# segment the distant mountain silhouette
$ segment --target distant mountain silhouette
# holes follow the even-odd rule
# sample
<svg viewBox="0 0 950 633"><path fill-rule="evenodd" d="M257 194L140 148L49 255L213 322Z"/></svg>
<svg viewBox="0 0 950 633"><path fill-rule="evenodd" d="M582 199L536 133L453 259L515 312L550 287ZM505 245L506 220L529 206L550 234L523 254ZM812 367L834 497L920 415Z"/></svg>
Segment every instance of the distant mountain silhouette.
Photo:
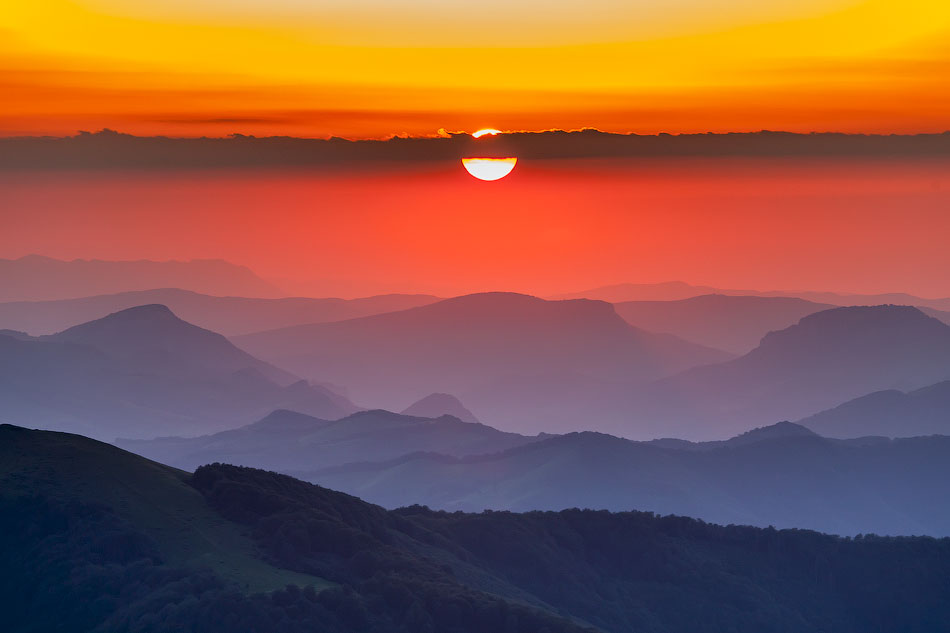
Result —
<svg viewBox="0 0 950 633"><path fill-rule="evenodd" d="M281 290L258 277L250 269L220 260L156 261L143 260L131 261L76 260L66 261L35 255L30 255L13 260L0 260L0 301L53 300L138 290L175 287L215 295L226 295L252 297L276 297L284 295Z"/></svg>
<svg viewBox="0 0 950 633"><path fill-rule="evenodd" d="M837 308L805 316L798 324L766 335L758 347L742 357L726 362L692 369L660 381L638 395L636 416L623 434L636 437L677 436L692 439L707 438L774 420L798 419L873 391L889 389L911 390L950 378L950 327L910 306L873 306Z"/></svg>
<svg viewBox="0 0 950 633"><path fill-rule="evenodd" d="M0 138L0 169L81 167L85 168L174 167L225 167L263 165L331 165L399 161L456 160L470 151L471 136L461 133L445 138L395 138L384 140L317 139L236 135L226 138L193 138L137 137L107 129L93 134L84 132L72 137L26 137ZM608 133L593 129L570 131L517 132L480 139L481 149L490 154L500 144L522 159L700 156L765 156L844 157L897 156L906 157L950 155L950 134L878 135L832 133L804 134L774 131L743 133L717 133L640 135Z"/></svg>
<svg viewBox="0 0 950 633"><path fill-rule="evenodd" d="M336 421L323 420L291 411L279 410L250 425L212 435L190 438L173 437L150 440L117 440L119 446L154 460L188 470L213 462L232 463L288 473L347 463L386 460L421 451L461 456L496 452L542 439L503 432L481 424L464 422L447 414L434 418L403 415L380 410L359 412Z"/></svg>
<svg viewBox="0 0 950 633"><path fill-rule="evenodd" d="M300 475L307 479L392 508L415 502L443 510L554 510L577 507L620 511L638 507L662 514L685 514L713 522L816 529L839 534L868 533L950 535L950 491L944 483L950 474L950 437L941 436L869 442L825 439L798 425L784 423L745 434L727 441L674 447L652 442L635 442L592 432L566 434L492 455L464 458L419 454L377 464L353 464Z"/></svg>
<svg viewBox="0 0 950 633"><path fill-rule="evenodd" d="M935 309L927 307L920 307L920 310L929 316L937 319L946 324L950 325L950 311L940 310Z"/></svg>
<svg viewBox="0 0 950 633"><path fill-rule="evenodd" d="M309 378L347 386L355 400L399 411L414 399L433 392L456 393L477 417L507 430L557 431L591 423L603 415L627 415L609 406L614 394L628 392L630 384L652 380L685 368L729 358L727 353L635 328L624 322L609 303L590 301L551 301L510 293L485 293L449 299L419 308L339 322L286 328L234 338L239 347Z"/></svg>
<svg viewBox="0 0 950 633"><path fill-rule="evenodd" d="M401 412L404 415L429 418L435 418L444 415L448 415L469 423L476 423L480 421L454 396L443 393L433 393L414 403Z"/></svg>
<svg viewBox="0 0 950 633"><path fill-rule="evenodd" d="M104 352L111 358L129 366L139 368L146 372L166 369L170 371L182 372L203 374L209 371L225 373L253 370L275 383L287 385L300 380L296 376L257 359L236 347L221 335L183 321L164 305L152 304L129 308L90 322L80 324L56 334L44 336L40 340L88 345Z"/></svg>
<svg viewBox="0 0 950 633"><path fill-rule="evenodd" d="M152 303L166 305L176 314L190 323L230 336L295 325L342 320L425 305L439 299L428 295L384 295L350 300L334 298L294 298L264 299L237 297L217 297L175 288L165 288L70 299L37 302L29 301L0 303L0 327L26 331L35 335L51 333L131 307Z"/></svg>
<svg viewBox="0 0 950 633"><path fill-rule="evenodd" d="M550 299L585 299L598 300L616 303L634 301L672 301L719 292L717 288L708 286L694 285L679 281L653 283L627 283L604 286L582 291L555 295Z"/></svg>
<svg viewBox="0 0 950 633"><path fill-rule="evenodd" d="M654 332L666 332L697 343L739 354L746 353L758 345L762 337L770 331L784 329L796 323L804 316L833 307L832 305L815 303L791 297L731 296L718 294L710 294L672 301L639 301L615 303L616 312L632 325Z"/></svg>
<svg viewBox="0 0 950 633"><path fill-rule="evenodd" d="M187 474L80 436L0 425L0 559L4 569L3 619L7 631L173 631L286 633L509 632L585 633L754 631L765 633L830 632L928 633L942 630L950 615L945 593L950 576L950 540L926 538L837 538L813 532L713 525L689 518L637 512L612 513L575 509L554 513L442 513L415 505L390 512L351 496L267 471L217 464ZM748 486L785 486L766 469ZM561 444L601 440L596 435L564 437ZM898 503L898 515L915 500ZM947 492L941 481L936 502ZM948 504L933 507L940 515Z"/></svg>
<svg viewBox="0 0 950 633"><path fill-rule="evenodd" d="M813 291L793 291L773 290L765 291L750 289L732 289L690 284L680 281L644 284L632 283L618 284L553 296L552 299L590 299L607 301L613 303L648 301L672 301L713 294L731 296L784 297L797 298L814 303L842 306L867 306L891 304L913 306L938 310L950 310L950 298L925 298L905 293L862 294ZM940 320L946 320L950 315L944 315Z"/></svg>
<svg viewBox="0 0 950 633"><path fill-rule="evenodd" d="M78 430L100 438L129 437L152 437L174 433L193 435L226 428L255 419L276 408L288 407L329 418L338 418L358 410L349 400L319 385L311 385L236 348L225 337L181 321L164 305L137 306L53 335L35 338L0 335L0 419L29 422L47 428Z"/></svg>
<svg viewBox="0 0 950 633"><path fill-rule="evenodd" d="M854 437L865 435L892 437L904 437L937 434L950 435L950 380L907 392L892 390L877 391L800 420L801 424L829 437Z"/></svg>

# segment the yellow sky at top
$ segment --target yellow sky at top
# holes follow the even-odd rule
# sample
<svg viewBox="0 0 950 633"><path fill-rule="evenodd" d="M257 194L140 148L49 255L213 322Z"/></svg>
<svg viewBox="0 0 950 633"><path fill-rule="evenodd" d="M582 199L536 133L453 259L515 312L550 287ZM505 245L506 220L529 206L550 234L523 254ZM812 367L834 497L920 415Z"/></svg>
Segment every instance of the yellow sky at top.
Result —
<svg viewBox="0 0 950 633"><path fill-rule="evenodd" d="M772 3L706 0L553 2L485 0L481 3L426 0L353 0L347 3L323 0L143 1L113 0L6 2L0 27L0 80L11 97L0 108L0 131L43 130L43 115L63 126L71 108L79 121L84 116L148 117L150 107L160 116L209 116L224 107L229 112L300 112L376 110L449 113L487 111L500 117L507 111L543 115L561 111L592 112L590 125L599 125L601 111L676 111L687 100L703 100L726 112L732 97L738 112L757 101L765 108L809 107L824 95L823 108L874 110L868 99L880 99L881 117L892 115L905 94L907 117L918 107L931 114L926 125L940 125L936 112L946 104L950 66L950 2L937 0L782 0ZM816 116L815 129L830 129ZM557 116L538 116L546 124ZM442 127L433 119L427 130ZM383 128L366 134L386 135Z"/></svg>

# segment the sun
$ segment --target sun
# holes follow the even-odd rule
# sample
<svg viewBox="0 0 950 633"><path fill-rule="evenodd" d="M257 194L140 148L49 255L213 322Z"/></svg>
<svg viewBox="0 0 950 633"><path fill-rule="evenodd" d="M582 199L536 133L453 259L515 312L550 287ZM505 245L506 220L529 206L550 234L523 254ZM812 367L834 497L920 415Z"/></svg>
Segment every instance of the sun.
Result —
<svg viewBox="0 0 950 633"><path fill-rule="evenodd" d="M502 179L511 173L518 161L517 157L509 156L475 156L462 158L462 165L468 173L479 180L488 181L494 181ZM502 133L499 129L485 128L475 132L471 135L476 139L486 136L495 136Z"/></svg>
<svg viewBox="0 0 950 633"><path fill-rule="evenodd" d="M502 133L501 131L496 129L490 128L484 128L486 129L481 129L473 133L472 136L476 139L486 135L491 135L493 136Z"/></svg>
<svg viewBox="0 0 950 633"><path fill-rule="evenodd" d="M517 157L507 157L505 158L462 158L462 164L468 173L478 179L485 181L493 181L501 179L511 173L517 162Z"/></svg>

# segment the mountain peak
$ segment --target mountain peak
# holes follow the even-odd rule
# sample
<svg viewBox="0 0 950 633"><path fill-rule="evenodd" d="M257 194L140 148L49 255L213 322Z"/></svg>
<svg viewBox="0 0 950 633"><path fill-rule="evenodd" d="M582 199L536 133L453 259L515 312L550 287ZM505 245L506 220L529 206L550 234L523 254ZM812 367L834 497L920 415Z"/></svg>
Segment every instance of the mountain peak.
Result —
<svg viewBox="0 0 950 633"><path fill-rule="evenodd" d="M730 445L741 445L770 440L793 437L821 437L803 425L787 421L781 421L774 424L752 429L746 432L729 439L726 443Z"/></svg>
<svg viewBox="0 0 950 633"><path fill-rule="evenodd" d="M480 422L455 396L446 393L433 393L417 401L401 412L405 415L418 417L437 418L447 414L464 422L476 423Z"/></svg>

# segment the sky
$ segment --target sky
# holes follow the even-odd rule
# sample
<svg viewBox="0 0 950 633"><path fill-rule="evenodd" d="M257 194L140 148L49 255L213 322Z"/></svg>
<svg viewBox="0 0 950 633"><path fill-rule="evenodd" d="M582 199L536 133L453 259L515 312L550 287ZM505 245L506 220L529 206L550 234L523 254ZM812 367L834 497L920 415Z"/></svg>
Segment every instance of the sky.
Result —
<svg viewBox="0 0 950 633"><path fill-rule="evenodd" d="M939 132L950 128L950 4L944 0L544 0L460 2L449 0L7 0L0 29L0 135L63 134L108 128L141 135L222 136L233 133L316 137L381 138L493 127L505 130L600 128L608 131L645 133L762 130L876 132Z"/></svg>
<svg viewBox="0 0 950 633"><path fill-rule="evenodd" d="M422 292L446 296L491 290L508 290L548 296L616 283L678 280L727 288L769 290L822 290L870 293L904 291L928 297L950 297L950 248L950 159L909 160L746 159L742 158L520 161L510 176L489 184L470 177L456 161L354 170L291 169L205 170L53 170L0 172L0 257L9 258L35 253L59 258L158 259L219 258L246 265L292 294L352 297L391 292Z"/></svg>

